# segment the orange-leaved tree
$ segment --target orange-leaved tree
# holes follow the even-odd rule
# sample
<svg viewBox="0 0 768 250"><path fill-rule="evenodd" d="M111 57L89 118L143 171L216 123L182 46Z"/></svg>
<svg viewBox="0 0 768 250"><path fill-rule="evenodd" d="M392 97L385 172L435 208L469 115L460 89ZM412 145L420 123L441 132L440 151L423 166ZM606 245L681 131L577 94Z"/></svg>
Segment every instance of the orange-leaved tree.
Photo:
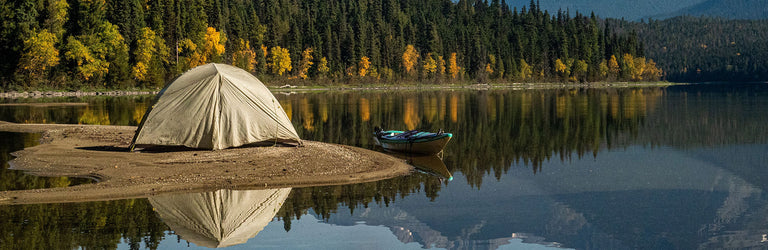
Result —
<svg viewBox="0 0 768 250"><path fill-rule="evenodd" d="M232 61L233 65L246 70L252 73L255 68L256 63L256 53L254 49L250 47L250 42L239 38L239 42L236 51L232 55Z"/></svg>
<svg viewBox="0 0 768 250"><path fill-rule="evenodd" d="M370 70L371 64L369 57L365 56L362 56L358 64L358 70L359 76L364 77L367 75L369 70Z"/></svg>
<svg viewBox="0 0 768 250"><path fill-rule="evenodd" d="M416 64L417 66L418 59L420 56L418 52L415 48L414 46L410 44L406 46L406 49L402 57L403 61L403 65L407 75L412 75L414 71Z"/></svg>
<svg viewBox="0 0 768 250"><path fill-rule="evenodd" d="M493 66L496 65L496 58L493 54L489 54L488 56L489 62L486 64L485 71L489 76L493 74L494 73L494 69Z"/></svg>
<svg viewBox="0 0 768 250"><path fill-rule="evenodd" d="M314 64L313 59L313 48L306 48L302 53L302 58L299 64L298 76L302 79L304 79L308 78L308 74L310 67Z"/></svg>
<svg viewBox="0 0 768 250"><path fill-rule="evenodd" d="M443 77L445 75L446 71L446 63L443 57L444 56L438 56L437 63L437 73L438 73L440 77Z"/></svg>
<svg viewBox="0 0 768 250"><path fill-rule="evenodd" d="M449 60L449 64L448 69L452 79L456 79L458 77L461 67L458 66L457 61L457 53L455 52L453 52L450 57Z"/></svg>

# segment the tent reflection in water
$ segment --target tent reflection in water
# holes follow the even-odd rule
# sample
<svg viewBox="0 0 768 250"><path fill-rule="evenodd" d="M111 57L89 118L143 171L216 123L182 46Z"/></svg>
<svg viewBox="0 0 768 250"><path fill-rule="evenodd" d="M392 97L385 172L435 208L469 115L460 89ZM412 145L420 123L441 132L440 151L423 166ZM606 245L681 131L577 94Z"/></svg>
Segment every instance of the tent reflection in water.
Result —
<svg viewBox="0 0 768 250"><path fill-rule="evenodd" d="M146 112L132 142L131 148L150 146L185 146L191 148L211 149L216 150L267 141L302 143L285 112L267 87L253 75L239 68L230 65L213 63L196 67L186 72L167 85L158 94L155 102Z"/></svg>
<svg viewBox="0 0 768 250"><path fill-rule="evenodd" d="M280 188L282 189L246 190L241 191L224 189L212 192L181 194L150 197L149 200L162 220L180 237L199 246L214 248L230 246L244 243L258 234L267 224L271 222L291 191L291 188Z"/></svg>

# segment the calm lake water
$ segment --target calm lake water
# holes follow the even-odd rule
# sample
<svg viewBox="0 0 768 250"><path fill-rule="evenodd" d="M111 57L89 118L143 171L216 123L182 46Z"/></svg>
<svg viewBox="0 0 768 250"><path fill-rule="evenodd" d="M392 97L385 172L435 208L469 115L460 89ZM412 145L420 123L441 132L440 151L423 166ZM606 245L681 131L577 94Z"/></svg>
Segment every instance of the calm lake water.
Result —
<svg viewBox="0 0 768 250"><path fill-rule="evenodd" d="M233 244L232 248L371 249L408 249L431 248L471 249L533 249L555 247L583 249L673 249L768 248L768 84L711 84L645 88L544 90L473 90L336 92L276 94L302 138L374 149L371 135L374 125L389 129L444 130L455 134L445 150L442 159L407 159L424 169L411 175L372 183L323 187L243 191L221 190L215 192L158 196L154 198L83 203L0 206L0 249L39 248L122 248L181 249ZM3 103L46 102L85 103L67 106L0 105L0 119L14 122L137 125L152 97L91 97L54 99L7 100ZM0 132L0 191L65 186L88 182L70 178L41 178L8 169L9 153L35 144L39 135ZM231 237L220 241L210 239L224 226L239 225ZM219 206L202 210L200 204L215 200Z"/></svg>

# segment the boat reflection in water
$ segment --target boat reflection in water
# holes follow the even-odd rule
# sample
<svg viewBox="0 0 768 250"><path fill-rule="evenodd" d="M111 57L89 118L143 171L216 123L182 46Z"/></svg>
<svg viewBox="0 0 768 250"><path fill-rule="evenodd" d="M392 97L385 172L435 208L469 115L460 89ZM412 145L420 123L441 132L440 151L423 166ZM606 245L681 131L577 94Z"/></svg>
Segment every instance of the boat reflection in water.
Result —
<svg viewBox="0 0 768 250"><path fill-rule="evenodd" d="M398 158L406 160L407 163L415 167L419 170L440 177L445 178L449 181L453 179L452 173L448 170L442 159L442 153L435 155L420 155L404 154L392 152L387 151L387 154L394 156Z"/></svg>
<svg viewBox="0 0 768 250"><path fill-rule="evenodd" d="M250 190L232 190L224 189L211 192L165 195L148 198L151 204L164 222L180 237L199 246L214 248L230 246L244 243L258 234L266 226L271 222L290 193L291 188L282 188L280 189Z"/></svg>

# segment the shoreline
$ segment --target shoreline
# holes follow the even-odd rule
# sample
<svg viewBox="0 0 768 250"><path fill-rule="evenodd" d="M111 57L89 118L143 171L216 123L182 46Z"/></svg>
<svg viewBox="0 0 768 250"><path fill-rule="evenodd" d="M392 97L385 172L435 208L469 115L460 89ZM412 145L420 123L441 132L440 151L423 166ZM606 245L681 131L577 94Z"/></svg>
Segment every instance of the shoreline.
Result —
<svg viewBox="0 0 768 250"><path fill-rule="evenodd" d="M678 85L685 85L690 83L654 82L600 82L598 83L520 83L498 84L448 84L444 85L434 84L412 85L408 84L398 85L394 84L347 86L343 85L335 86L302 86L294 85L272 86L266 86L273 92L300 92L323 91L342 91L397 90L418 90L463 89L478 90L501 89L523 90L536 89L559 89L582 88L615 88L638 87L662 87ZM0 92L0 99L44 98L55 97L75 97L98 96L127 96L156 95L160 89L155 90L115 90L93 91L21 91Z"/></svg>
<svg viewBox="0 0 768 250"><path fill-rule="evenodd" d="M132 126L77 125L61 124L19 124L0 121L0 131L36 133L42 133L41 144L14 152L15 159L10 161L11 169L38 176L57 177L61 176L93 178L99 182L66 187L8 191L0 191L0 205L80 202L143 198L161 194L226 189L256 189L337 185L376 181L406 175L414 169L403 160L380 152L349 146L305 140L303 147L287 146L257 146L230 148L221 150L143 150L131 152L128 148L136 128Z"/></svg>

